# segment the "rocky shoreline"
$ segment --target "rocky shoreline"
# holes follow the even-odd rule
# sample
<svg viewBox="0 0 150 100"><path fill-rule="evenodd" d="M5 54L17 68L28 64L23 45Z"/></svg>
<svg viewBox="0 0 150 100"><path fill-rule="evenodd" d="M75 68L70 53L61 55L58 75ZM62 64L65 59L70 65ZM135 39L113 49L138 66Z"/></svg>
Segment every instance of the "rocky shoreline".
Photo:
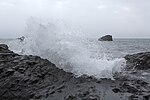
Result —
<svg viewBox="0 0 150 100"><path fill-rule="evenodd" d="M19 55L9 50L7 45L3 44L0 44L0 100L149 100L150 98L150 83L144 81L139 79L132 79L122 75L115 75L117 76L115 80L105 79L96 79L93 77L89 77L85 75L82 76L77 78L71 73L66 72L61 69L58 68L52 63L46 59L43 59L37 56L27 55ZM124 58L127 60L127 70L129 70L136 68L138 70L144 70L148 71L150 68L150 53L141 53L139 54L132 55L128 55Z"/></svg>

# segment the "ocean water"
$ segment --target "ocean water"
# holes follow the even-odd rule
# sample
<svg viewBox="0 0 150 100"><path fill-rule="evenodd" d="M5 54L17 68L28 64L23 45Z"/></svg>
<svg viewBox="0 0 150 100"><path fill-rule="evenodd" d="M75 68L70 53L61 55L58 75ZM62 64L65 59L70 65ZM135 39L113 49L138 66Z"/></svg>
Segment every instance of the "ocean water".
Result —
<svg viewBox="0 0 150 100"><path fill-rule="evenodd" d="M43 48L42 50L38 50L36 46L37 52L35 52L33 48L32 48L34 52L30 53L32 52L28 49L30 52L26 53L26 50L24 50L26 44L23 42L21 42L17 39L0 39L0 43L4 43L9 45L10 49L20 54L29 54L38 55L44 58L46 58L48 59L57 65L58 67L63 69L69 72L71 72L75 73L75 75L79 76L85 74L89 75L90 76L94 76L97 78L112 78L114 72L120 72L123 67L125 67L125 61L123 57L128 54L132 54L142 52L148 52L150 49L150 39L114 39L114 41L110 42L103 42L97 41L97 38L93 39L89 39L89 44L91 45L86 46L86 48L84 51L83 49L78 47L78 51L72 49L77 49L73 47L59 47L60 51L58 52L57 48L55 48L53 52L53 50ZM56 54L58 53L60 53L61 54ZM63 49L65 50L60 50ZM88 49L90 50L85 50ZM81 52L79 51L82 50Z"/></svg>
<svg viewBox="0 0 150 100"><path fill-rule="evenodd" d="M113 79L113 75L114 73L122 71L126 65L126 61L123 57L128 54L131 54L141 52L146 52L150 50L150 39L114 39L114 41L110 42L102 42L98 41L99 36L93 38L86 34L81 31L71 28L67 25L62 22L51 21L49 22L45 22L37 20L30 19L27 25L25 32L25 40L22 42L17 39L1 39L0 42L9 45L10 49L17 53L22 54L38 55L39 56L47 59L54 63L56 66L66 71L74 73L76 76L80 76L85 74L91 76L93 76L97 78L109 78Z"/></svg>
<svg viewBox="0 0 150 100"><path fill-rule="evenodd" d="M128 54L131 54L143 52L150 52L150 39L114 39L114 41L112 42L101 42L101 46L102 44L104 49L105 47L105 54L106 52L109 56L110 55L115 58L119 58L123 57Z"/></svg>
<svg viewBox="0 0 150 100"><path fill-rule="evenodd" d="M129 54L133 54L143 52L150 52L150 39L127 39L127 38L125 39L115 38L114 41L110 42L104 41L97 41L98 38L93 39L89 40L91 41L95 44L99 46L101 46L99 47L104 49L98 51L101 53L103 53L103 55L107 56L108 60L110 58L114 59L112 58L122 58L127 55ZM15 39L0 39L0 43L8 44L11 49L12 50L16 52L16 53L20 53L21 55L22 49L22 45L23 45L25 44L19 41L21 40ZM11 44L15 43L14 44L14 45ZM14 46L15 45L17 46Z"/></svg>

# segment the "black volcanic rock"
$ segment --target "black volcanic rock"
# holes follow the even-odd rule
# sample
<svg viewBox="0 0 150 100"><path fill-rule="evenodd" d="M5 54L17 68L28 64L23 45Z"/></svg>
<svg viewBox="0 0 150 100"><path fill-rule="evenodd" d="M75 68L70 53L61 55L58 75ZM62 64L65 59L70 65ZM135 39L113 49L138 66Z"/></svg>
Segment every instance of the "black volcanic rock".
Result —
<svg viewBox="0 0 150 100"><path fill-rule="evenodd" d="M127 60L126 64L127 62L127 68L130 69L146 70L150 69L150 52L146 52L144 53L139 53L131 55L126 55L125 58Z"/></svg>
<svg viewBox="0 0 150 100"><path fill-rule="evenodd" d="M113 39L111 35L106 35L98 39L100 41L113 41Z"/></svg>
<svg viewBox="0 0 150 100"><path fill-rule="evenodd" d="M25 38L24 36L21 37L16 39L20 40L20 42L23 42Z"/></svg>
<svg viewBox="0 0 150 100"><path fill-rule="evenodd" d="M8 50L8 46L4 44L0 44L0 53L14 53L12 51Z"/></svg>
<svg viewBox="0 0 150 100"><path fill-rule="evenodd" d="M60 88L59 85L59 84L55 87L56 84L59 83L62 83L68 79L73 77L74 76L70 73L67 73L62 70L59 69L53 64L47 60L45 59L41 59L40 57L36 56L19 55L12 52L13 51L8 50L8 46L4 44L1 44L0 47L0 100L29 100L30 98L39 99L49 94L47 93L53 89L61 90L62 88L60 84ZM52 89L49 88L51 87Z"/></svg>
<svg viewBox="0 0 150 100"><path fill-rule="evenodd" d="M93 77L89 77L85 75L82 76L77 78L71 73L66 72L61 69L57 68L54 64L49 61L45 59L43 59L37 56L27 55L19 55L9 50L7 45L1 43L0 48L0 100L54 100L111 100L113 96L116 100L122 100L122 98L124 98L123 100L128 100L128 98L137 98L140 100L148 100L149 98L149 93L150 88L149 83L139 80L135 80L131 81L126 78L126 80L120 80L100 79L98 80Z"/></svg>

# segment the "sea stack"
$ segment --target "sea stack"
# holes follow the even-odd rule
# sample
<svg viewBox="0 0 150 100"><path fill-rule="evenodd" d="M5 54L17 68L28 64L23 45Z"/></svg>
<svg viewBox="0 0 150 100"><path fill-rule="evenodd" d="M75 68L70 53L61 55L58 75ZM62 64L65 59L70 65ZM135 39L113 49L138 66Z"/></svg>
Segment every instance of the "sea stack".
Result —
<svg viewBox="0 0 150 100"><path fill-rule="evenodd" d="M104 35L106 36L102 36L102 37L97 40L99 41L113 41L112 35Z"/></svg>

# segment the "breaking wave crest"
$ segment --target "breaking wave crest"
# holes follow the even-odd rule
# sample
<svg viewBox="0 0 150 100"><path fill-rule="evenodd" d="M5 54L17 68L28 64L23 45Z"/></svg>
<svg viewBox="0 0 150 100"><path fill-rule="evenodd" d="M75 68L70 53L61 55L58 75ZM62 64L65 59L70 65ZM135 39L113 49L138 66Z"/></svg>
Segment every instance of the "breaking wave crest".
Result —
<svg viewBox="0 0 150 100"><path fill-rule="evenodd" d="M27 27L25 33L25 40L23 43L23 48L24 54L29 54L41 56L41 57L46 58L52 62L58 67L66 71L71 72L78 76L84 75L84 74L98 78L109 78L113 79L113 73L122 71L121 70L125 64L125 60L122 58L109 59L105 53L103 52L104 50L102 46L97 42L95 41L91 41L87 34L83 33L80 31L74 29L70 26L66 24L62 21L57 20L45 21L33 18L29 18L27 22Z"/></svg>

